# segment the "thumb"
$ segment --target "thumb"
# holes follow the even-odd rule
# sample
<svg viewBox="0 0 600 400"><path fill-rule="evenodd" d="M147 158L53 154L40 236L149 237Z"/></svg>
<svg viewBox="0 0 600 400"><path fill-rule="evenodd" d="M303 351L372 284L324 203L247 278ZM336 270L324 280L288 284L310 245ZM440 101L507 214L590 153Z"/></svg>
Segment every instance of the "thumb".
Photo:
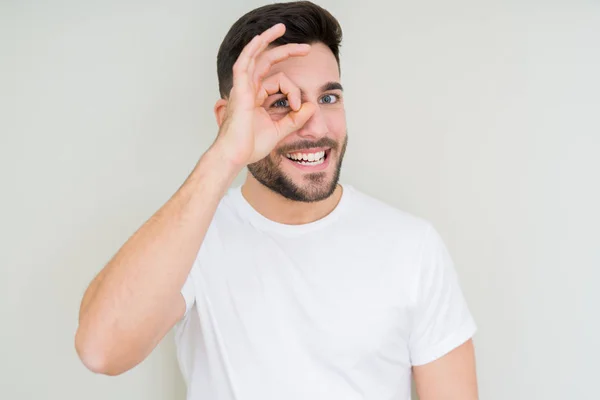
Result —
<svg viewBox="0 0 600 400"><path fill-rule="evenodd" d="M290 111L285 117L275 123L278 125L278 131L282 138L295 131L299 130L312 116L316 110L316 105L310 102L306 102L302 104L300 109L296 111Z"/></svg>

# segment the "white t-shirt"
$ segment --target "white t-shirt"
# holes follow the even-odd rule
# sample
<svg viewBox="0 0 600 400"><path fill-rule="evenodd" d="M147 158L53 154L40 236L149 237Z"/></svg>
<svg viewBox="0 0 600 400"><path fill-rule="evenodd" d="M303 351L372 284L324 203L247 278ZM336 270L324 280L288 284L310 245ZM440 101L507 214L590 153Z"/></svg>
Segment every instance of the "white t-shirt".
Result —
<svg viewBox="0 0 600 400"><path fill-rule="evenodd" d="M355 400L410 400L411 367L433 361L465 342L475 333L476 327L462 294L451 259L439 235L428 222L396 209L344 183L341 200L331 213L318 221L301 225L287 225L274 222L259 214L244 198L239 187L230 189L219 205L182 292L187 304L186 314L175 328L179 364L188 387L187 400Z"/></svg>

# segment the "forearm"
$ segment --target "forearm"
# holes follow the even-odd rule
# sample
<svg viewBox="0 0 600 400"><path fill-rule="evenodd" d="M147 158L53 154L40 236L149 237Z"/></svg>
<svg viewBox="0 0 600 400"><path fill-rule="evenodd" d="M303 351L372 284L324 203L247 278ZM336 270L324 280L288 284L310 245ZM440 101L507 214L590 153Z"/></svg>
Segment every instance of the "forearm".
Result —
<svg viewBox="0 0 600 400"><path fill-rule="evenodd" d="M442 357L428 364L415 367L413 369L417 392L420 400L478 400L478 394L474 347L472 339L471 339Z"/></svg>
<svg viewBox="0 0 600 400"><path fill-rule="evenodd" d="M208 151L199 161L196 167L182 186L148 221L133 234L91 284L82 300L76 344L80 356L92 359L91 363L105 365L117 359L130 360L127 364L136 363L146 356L182 314L182 310L174 310L181 289L189 273L220 200L240 169L225 162L217 151Z"/></svg>

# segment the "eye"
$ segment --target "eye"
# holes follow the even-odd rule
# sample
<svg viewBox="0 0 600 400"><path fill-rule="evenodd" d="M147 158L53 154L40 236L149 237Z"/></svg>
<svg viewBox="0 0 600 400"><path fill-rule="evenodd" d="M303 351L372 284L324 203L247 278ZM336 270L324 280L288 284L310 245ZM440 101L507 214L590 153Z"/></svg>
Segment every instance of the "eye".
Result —
<svg viewBox="0 0 600 400"><path fill-rule="evenodd" d="M324 104L334 104L338 101L340 96L335 94L325 94L321 99Z"/></svg>
<svg viewBox="0 0 600 400"><path fill-rule="evenodd" d="M336 94L327 94L322 97L321 98L320 102L323 104L336 104L340 99L340 95ZM271 104L271 108L288 108L290 107L288 99L284 97L278 100Z"/></svg>
<svg viewBox="0 0 600 400"><path fill-rule="evenodd" d="M273 103L271 106L271 107L276 108L288 108L289 106L289 104L287 98L281 98Z"/></svg>

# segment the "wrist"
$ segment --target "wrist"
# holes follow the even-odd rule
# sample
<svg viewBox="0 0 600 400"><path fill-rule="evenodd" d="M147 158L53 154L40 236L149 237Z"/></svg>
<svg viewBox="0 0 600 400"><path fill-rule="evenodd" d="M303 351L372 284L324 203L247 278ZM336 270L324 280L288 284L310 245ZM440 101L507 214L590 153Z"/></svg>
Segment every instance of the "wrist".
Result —
<svg viewBox="0 0 600 400"><path fill-rule="evenodd" d="M214 143L203 155L198 163L208 164L207 165L208 170L213 171L228 181L233 181L238 174L246 165L236 161L231 158L226 150L218 143Z"/></svg>
<svg viewBox="0 0 600 400"><path fill-rule="evenodd" d="M246 163L239 159L240 157L236 158L234 154L228 149L226 145L216 140L210 147L206 152L205 155L210 158L217 162L226 170L237 175L246 165Z"/></svg>

